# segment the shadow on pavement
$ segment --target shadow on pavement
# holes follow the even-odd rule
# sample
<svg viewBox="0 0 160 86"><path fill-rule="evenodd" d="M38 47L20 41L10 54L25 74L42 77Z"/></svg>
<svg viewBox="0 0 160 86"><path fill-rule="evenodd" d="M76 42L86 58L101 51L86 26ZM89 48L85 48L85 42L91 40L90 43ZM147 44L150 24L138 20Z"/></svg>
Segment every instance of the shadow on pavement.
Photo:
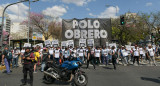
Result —
<svg viewBox="0 0 160 86"><path fill-rule="evenodd" d="M104 69L108 69L113 70L114 68L107 67L103 67Z"/></svg>
<svg viewBox="0 0 160 86"><path fill-rule="evenodd" d="M152 78L142 77L141 78L141 79L146 81L150 81L160 84L160 77L158 77L159 79Z"/></svg>
<svg viewBox="0 0 160 86"><path fill-rule="evenodd" d="M48 84L44 82L43 83L47 85L66 85L75 86L72 80L72 82L65 82L56 80L56 81L50 84Z"/></svg>

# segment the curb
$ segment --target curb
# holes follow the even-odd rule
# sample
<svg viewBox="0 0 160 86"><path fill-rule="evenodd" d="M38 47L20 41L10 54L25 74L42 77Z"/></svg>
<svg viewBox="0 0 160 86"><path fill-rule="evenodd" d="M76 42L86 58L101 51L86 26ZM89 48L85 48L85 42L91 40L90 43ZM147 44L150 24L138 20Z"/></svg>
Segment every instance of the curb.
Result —
<svg viewBox="0 0 160 86"><path fill-rule="evenodd" d="M160 61L160 57L156 57L155 59L156 61Z"/></svg>
<svg viewBox="0 0 160 86"><path fill-rule="evenodd" d="M0 71L2 71L7 68L4 66L0 66Z"/></svg>

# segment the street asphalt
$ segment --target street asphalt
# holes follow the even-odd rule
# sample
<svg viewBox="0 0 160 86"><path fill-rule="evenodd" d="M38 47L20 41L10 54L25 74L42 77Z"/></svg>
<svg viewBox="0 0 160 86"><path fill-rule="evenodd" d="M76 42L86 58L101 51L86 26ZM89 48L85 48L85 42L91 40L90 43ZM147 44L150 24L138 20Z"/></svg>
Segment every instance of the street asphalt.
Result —
<svg viewBox="0 0 160 86"><path fill-rule="evenodd" d="M158 66L132 66L134 65L126 66L118 65L117 68L117 70L113 70L113 69L112 65L104 66L97 66L95 71L91 65L89 69L85 69L85 64L82 68L82 70L84 70L88 76L88 85L86 86L160 86L160 67ZM0 73L0 86L20 86L21 82L23 79L22 67L17 68L13 69L12 68L12 73L9 75L8 75L5 73ZM55 83L51 84L47 84L43 83L42 76L43 78L43 73L39 71L36 73L34 73L34 86L74 86L74 84L73 83L69 83L57 81ZM29 76L28 74L28 78L29 80ZM25 85L28 86L30 85Z"/></svg>

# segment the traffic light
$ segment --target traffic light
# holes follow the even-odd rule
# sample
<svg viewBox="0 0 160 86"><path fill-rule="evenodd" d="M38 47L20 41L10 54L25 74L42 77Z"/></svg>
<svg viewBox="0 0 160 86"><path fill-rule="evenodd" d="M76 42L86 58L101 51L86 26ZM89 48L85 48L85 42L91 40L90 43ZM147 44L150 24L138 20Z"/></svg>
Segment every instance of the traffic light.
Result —
<svg viewBox="0 0 160 86"><path fill-rule="evenodd" d="M125 24L125 21L124 16L121 16L120 19L120 24L123 25Z"/></svg>

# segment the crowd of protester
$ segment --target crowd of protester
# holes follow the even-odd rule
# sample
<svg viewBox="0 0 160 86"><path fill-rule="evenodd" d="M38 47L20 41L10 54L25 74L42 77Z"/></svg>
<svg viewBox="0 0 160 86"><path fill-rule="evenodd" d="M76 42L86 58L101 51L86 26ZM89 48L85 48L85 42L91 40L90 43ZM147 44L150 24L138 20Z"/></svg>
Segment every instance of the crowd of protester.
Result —
<svg viewBox="0 0 160 86"><path fill-rule="evenodd" d="M34 73L37 73L37 66L40 66L43 73L45 65L45 64L48 59L53 60L57 63L55 64L61 64L72 56L74 58L80 58L83 62L87 64L86 68L88 69L90 64L92 64L95 70L96 68L96 66L103 65L105 66L113 64L114 69L116 69L116 65L119 64L121 64L125 66L129 66L131 64L135 64L136 61L137 65L145 64L152 65L154 64L155 66L157 65L155 59L156 56L157 58L160 54L160 46L157 45L154 49L151 45L149 46L139 46L135 45L135 47L128 50L127 49L125 46L120 46L116 48L115 46L109 47L111 46L104 47L106 46L86 47L62 47L64 48L58 47L49 47L41 48L40 46L32 47L34 48L30 49L30 52L33 52L34 56L34 60L32 60L34 70ZM24 63L23 58L26 51L25 47L21 50L15 47L14 49L8 49L8 47L5 47L3 51L0 51L0 60L1 65L5 65L8 75L11 71L10 70L10 66L12 63L12 68L17 68L20 64Z"/></svg>

